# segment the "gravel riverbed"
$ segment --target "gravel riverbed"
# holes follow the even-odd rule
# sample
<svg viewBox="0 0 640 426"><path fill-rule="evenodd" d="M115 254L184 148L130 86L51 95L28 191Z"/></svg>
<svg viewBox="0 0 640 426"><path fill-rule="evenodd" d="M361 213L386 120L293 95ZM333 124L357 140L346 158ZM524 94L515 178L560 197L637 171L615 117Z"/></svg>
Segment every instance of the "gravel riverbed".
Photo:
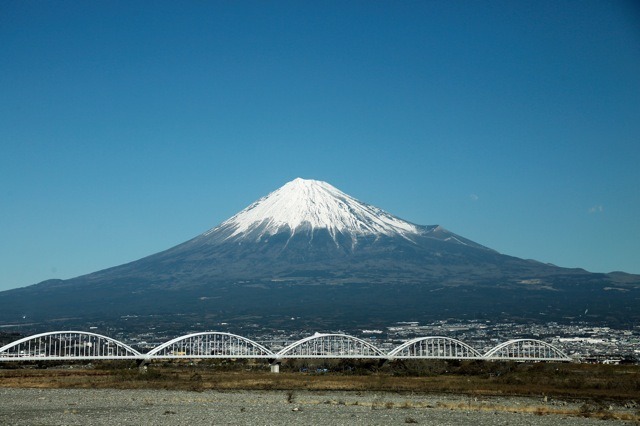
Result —
<svg viewBox="0 0 640 426"><path fill-rule="evenodd" d="M198 392L151 390L55 389L26 389L0 388L0 425L84 425L162 425L166 424L205 425L391 425L411 424L434 425L513 425L623 425L638 424L617 420L607 420L570 416L568 412L578 410L585 403L544 400L540 398L500 397L470 397L462 395L404 394L381 392L296 391L212 391Z"/></svg>

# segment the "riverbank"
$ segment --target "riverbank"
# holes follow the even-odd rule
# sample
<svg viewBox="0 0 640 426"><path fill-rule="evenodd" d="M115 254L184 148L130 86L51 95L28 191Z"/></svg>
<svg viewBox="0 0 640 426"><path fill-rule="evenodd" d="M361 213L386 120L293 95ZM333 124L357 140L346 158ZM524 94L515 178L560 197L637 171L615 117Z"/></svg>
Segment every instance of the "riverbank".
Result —
<svg viewBox="0 0 640 426"><path fill-rule="evenodd" d="M284 391L185 391L142 389L46 389L1 388L0 393L0 424L25 425L74 425L97 426L118 424L129 425L194 424L231 425L287 425L300 424L323 425L399 425L403 424L448 425L472 424L476 426L511 425L550 426L559 424L568 425L623 425L638 424L632 410L619 406L604 407L602 414L596 415L598 408L581 401L566 401L527 397L471 397L466 395L355 391L308 391L304 390Z"/></svg>
<svg viewBox="0 0 640 426"><path fill-rule="evenodd" d="M608 424L640 424L640 369L636 366L622 366L575 364L451 362L430 361L396 364L322 362L318 366L306 361L285 363L280 374L269 373L269 364L249 361L189 361L153 363L141 369L132 362L68 363L25 363L0 365L0 424L76 425L189 423L209 419L205 424L293 424L302 421L312 424L396 424L417 422L421 424L508 424L537 425L566 424L588 424L592 421L608 420Z"/></svg>

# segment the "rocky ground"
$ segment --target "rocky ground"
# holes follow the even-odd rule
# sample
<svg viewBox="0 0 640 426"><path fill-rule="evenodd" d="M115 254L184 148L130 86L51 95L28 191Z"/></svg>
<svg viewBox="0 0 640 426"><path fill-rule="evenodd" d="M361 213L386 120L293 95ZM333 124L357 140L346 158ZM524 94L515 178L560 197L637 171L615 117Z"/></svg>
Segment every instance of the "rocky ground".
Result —
<svg viewBox="0 0 640 426"><path fill-rule="evenodd" d="M390 425L411 424L434 425L540 425L626 425L637 424L637 408L622 405L598 406L583 402L520 397L470 397L461 395L407 394L386 392L294 391L212 391L196 392L165 390L47 389L28 389L0 388L0 425L6 425L149 425L176 424L231 425L279 425L300 424L323 425Z"/></svg>

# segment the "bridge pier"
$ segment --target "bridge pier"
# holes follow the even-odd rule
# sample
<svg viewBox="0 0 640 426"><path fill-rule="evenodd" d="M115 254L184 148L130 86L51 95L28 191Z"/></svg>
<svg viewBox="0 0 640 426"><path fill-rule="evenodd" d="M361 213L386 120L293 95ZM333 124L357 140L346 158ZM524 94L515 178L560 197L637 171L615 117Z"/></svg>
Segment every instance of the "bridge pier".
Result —
<svg viewBox="0 0 640 426"><path fill-rule="evenodd" d="M278 373L280 372L280 368L281 362L280 360L269 360L270 365L270 369L271 373Z"/></svg>
<svg viewBox="0 0 640 426"><path fill-rule="evenodd" d="M149 362L148 359L138 359L136 362L138 368L140 372L145 373L147 372L147 366Z"/></svg>

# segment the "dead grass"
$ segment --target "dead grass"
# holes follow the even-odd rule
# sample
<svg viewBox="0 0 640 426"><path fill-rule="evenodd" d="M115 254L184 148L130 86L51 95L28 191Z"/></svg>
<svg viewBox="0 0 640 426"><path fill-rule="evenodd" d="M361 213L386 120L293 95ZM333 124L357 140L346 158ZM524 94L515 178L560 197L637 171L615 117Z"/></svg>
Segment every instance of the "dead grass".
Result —
<svg viewBox="0 0 640 426"><path fill-rule="evenodd" d="M446 409L491 412L501 412L522 413L540 415L558 415L578 417L595 418L603 420L616 420L640 422L640 415L627 412L603 409L585 412L584 408L559 408L537 405L524 405L520 406L493 404L476 404L454 403L445 403L439 402L438 407Z"/></svg>
<svg viewBox="0 0 640 426"><path fill-rule="evenodd" d="M602 400L624 400L637 399L640 392L640 367L575 364L506 364L493 363L475 364L449 364L447 371L436 374L412 375L405 371L400 375L393 365L360 374L334 372L319 374L285 371L278 374L270 373L267 364L243 365L231 368L201 364L154 363L144 372L131 365L96 364L93 369L84 366L62 369L5 368L0 368L0 387L59 388L101 388L132 389L144 388L188 390L201 391L210 389L225 390L332 390L453 393L477 396L492 395L550 396Z"/></svg>

